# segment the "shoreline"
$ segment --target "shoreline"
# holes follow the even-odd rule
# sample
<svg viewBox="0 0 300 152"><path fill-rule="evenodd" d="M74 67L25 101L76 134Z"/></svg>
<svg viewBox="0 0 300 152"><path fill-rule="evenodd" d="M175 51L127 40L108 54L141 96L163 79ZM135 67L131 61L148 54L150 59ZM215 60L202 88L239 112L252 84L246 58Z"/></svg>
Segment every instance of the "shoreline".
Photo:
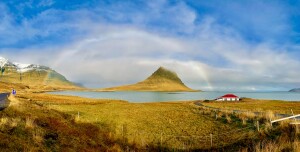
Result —
<svg viewBox="0 0 300 152"><path fill-rule="evenodd" d="M181 101L208 100L212 100L216 98L226 92L181 92L159 91L106 91L84 90L52 90L50 91L43 91L39 93L42 93L72 96L78 96L86 98L99 99L109 99L122 100L126 100L133 103L148 102L160 102ZM280 92L286 94L286 99L278 99L285 97L280 96L274 92L263 92L265 93L257 92L232 92L238 95L241 94L240 98L249 98L253 100L268 100L273 101L294 102L300 102L300 98L300 94L294 93L290 93L294 96L289 96L290 92ZM267 99L267 96L272 96L273 93L275 97ZM298 98L299 94L299 99L289 99L292 98ZM266 94L264 98L260 96ZM154 98L162 98L158 100ZM128 93L130 95L123 95ZM101 95L102 92L105 95ZM258 97L252 97L256 95ZM154 95L157 93L158 96ZM159 96L163 95L163 97Z"/></svg>

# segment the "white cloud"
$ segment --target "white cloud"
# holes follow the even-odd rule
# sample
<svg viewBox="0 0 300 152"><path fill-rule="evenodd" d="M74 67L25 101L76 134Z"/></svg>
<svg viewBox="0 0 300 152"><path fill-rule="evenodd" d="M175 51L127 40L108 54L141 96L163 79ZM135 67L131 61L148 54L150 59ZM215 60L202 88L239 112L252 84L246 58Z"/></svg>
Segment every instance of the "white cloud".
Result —
<svg viewBox="0 0 300 152"><path fill-rule="evenodd" d="M300 84L298 78L300 74L297 70L300 64L299 61L294 60L287 54L279 50L273 50L269 44L265 44L254 46L250 46L241 40L223 35L219 36L218 32L210 31L204 32L211 40L201 36L190 39L185 39L178 37L169 37L135 28L124 26L116 26L110 25L109 28L94 28L94 31L90 35L71 44L51 50L46 50L44 54L33 50L29 52L25 51L12 57L17 61L28 61L29 59L36 63L42 63L50 66L66 76L71 80L83 83L91 87L107 87L132 83L143 80L153 72L160 66L164 66L172 70L176 71L187 85L197 89L212 90L226 90L224 89L238 90L242 89L249 90L279 89L291 87ZM204 58L204 61L193 57L196 55ZM214 60L214 58L219 58L225 61ZM187 58L183 60L182 55L183 53Z"/></svg>
<svg viewBox="0 0 300 152"><path fill-rule="evenodd" d="M33 48L27 48L16 51L15 49L2 49L2 55L15 61L29 63L35 63L48 65L73 81L79 82L91 87L107 87L132 83L143 80L160 66L164 66L177 72L185 83L195 89L212 90L223 90L227 89L236 90L276 90L292 88L300 85L299 61L292 56L282 48L277 48L271 43L250 44L243 40L237 31L229 27L219 24L213 16L204 16L199 24L194 22L197 16L193 10L183 3L167 8L164 1L148 3L149 8L153 7L158 8L152 11L147 9L145 14L141 14L129 12L129 18L133 20L131 24L118 24L92 20L88 17L96 15L86 10L68 12L56 10L47 10L32 20L24 21L24 29L28 29L28 37L37 35L46 36L59 32L65 29L75 29L89 33L76 37L66 45L49 46L39 45ZM194 34L191 36L179 36L171 32L169 33L163 30L156 30L143 25L153 20L158 21L164 20L169 21L182 31ZM10 28L9 18L0 27ZM68 18L68 22L63 22L63 18L55 18L59 14ZM116 19L121 20L127 17L117 13ZM32 25L39 25L42 21L44 28L36 28ZM152 20L147 20L147 12ZM25 37L21 34L20 37L17 41ZM17 29L12 26L12 30ZM169 19L172 14L173 18Z"/></svg>

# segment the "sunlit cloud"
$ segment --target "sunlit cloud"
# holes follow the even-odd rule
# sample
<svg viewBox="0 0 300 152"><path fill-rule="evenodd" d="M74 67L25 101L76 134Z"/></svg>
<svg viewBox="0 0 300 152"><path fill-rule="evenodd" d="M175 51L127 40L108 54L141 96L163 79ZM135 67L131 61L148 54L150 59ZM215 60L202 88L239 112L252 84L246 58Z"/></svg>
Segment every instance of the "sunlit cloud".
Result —
<svg viewBox="0 0 300 152"><path fill-rule="evenodd" d="M1 56L20 62L42 64L49 66L64 75L72 81L82 83L87 86L97 88L134 83L144 79L155 71L160 65L177 72L184 82L189 86L195 89L210 90L244 90L248 91L271 90L283 90L300 86L299 60L294 56L299 53L288 50L298 48L297 44L289 42L279 46L277 42L284 33L292 32L287 18L286 5L281 7L279 3L274 3L271 12L278 10L284 14L275 20L271 13L262 14L258 19L252 16L248 22L245 18L250 17L243 12L232 16L233 12L225 13L225 17L240 20L240 24L233 21L222 21L217 13L219 8L207 4L210 9L214 10L214 13L203 12L196 7L202 3L192 5L188 0L172 4L167 1L153 1L143 4L144 9L142 12L137 4L128 2L120 2L113 4L103 2L90 8L79 8L72 10L65 10L51 7L56 6L58 2L46 0L41 7L50 7L29 18L23 19L17 24L14 20L14 16L7 5L1 4L3 11L1 17L2 21L0 25L1 38ZM239 11L243 5L239 3L235 5L225 5L224 11L233 8ZM260 32L252 35L242 30ZM258 7L264 7L266 3L258 3ZM251 4L248 9L253 9L257 5ZM269 29L271 22L276 30ZM256 27L242 28L248 24ZM248 37L256 37L255 41ZM7 29L13 30L7 33Z"/></svg>

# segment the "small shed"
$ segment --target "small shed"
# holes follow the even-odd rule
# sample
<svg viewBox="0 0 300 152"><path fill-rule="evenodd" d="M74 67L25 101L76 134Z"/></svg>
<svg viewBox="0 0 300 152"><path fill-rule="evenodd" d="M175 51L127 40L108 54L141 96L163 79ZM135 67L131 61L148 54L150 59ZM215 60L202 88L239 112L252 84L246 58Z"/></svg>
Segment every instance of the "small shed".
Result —
<svg viewBox="0 0 300 152"><path fill-rule="evenodd" d="M233 94L226 94L216 99L218 101L238 101L241 99L239 97Z"/></svg>

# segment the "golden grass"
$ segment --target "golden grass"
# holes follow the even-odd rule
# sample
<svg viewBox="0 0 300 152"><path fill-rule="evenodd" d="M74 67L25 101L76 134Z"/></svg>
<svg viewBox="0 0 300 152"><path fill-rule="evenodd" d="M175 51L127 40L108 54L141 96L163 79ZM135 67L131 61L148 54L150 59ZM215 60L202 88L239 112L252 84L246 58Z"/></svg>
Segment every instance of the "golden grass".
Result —
<svg viewBox="0 0 300 152"><path fill-rule="evenodd" d="M12 88L14 88L18 90L27 90L29 87L25 85L17 83L13 84L14 83L9 83L0 81L0 92L11 92ZM1 80L1 76L0 78Z"/></svg>
<svg viewBox="0 0 300 152"><path fill-rule="evenodd" d="M111 137L107 136L107 132L96 126L91 124L75 123L74 119L69 115L53 110L49 109L33 100L29 100L24 97L16 96L9 96L10 104L7 108L0 112L0 151L109 151L114 145L118 145L123 148L120 144Z"/></svg>
<svg viewBox="0 0 300 152"><path fill-rule="evenodd" d="M199 108L194 106L189 102L183 103L179 102L173 103L155 103L133 104L118 100L101 100L67 96L44 94L24 93L20 92L16 97L10 96L10 106L0 113L0 148L4 144L9 145L6 150L19 151L21 146L23 150L32 151L44 150L49 151L70 151L77 149L85 151L89 149L111 151L121 151L134 149L156 151L160 149L177 150L210 149L210 134L213 133L214 148L230 145L238 141L249 137L248 129L236 132L237 126L221 122L210 116L209 112L205 113ZM11 139L17 143L10 143ZM10 133L11 130L16 130L16 132Z"/></svg>
<svg viewBox="0 0 300 152"><path fill-rule="evenodd" d="M278 140L280 141L265 141L256 145L254 149L255 152L279 152L284 151L299 152L300 150L300 144L298 140L292 141L282 141Z"/></svg>
<svg viewBox="0 0 300 152"><path fill-rule="evenodd" d="M36 128L35 128L32 134L33 141L38 144L42 144L42 141L43 143L45 133L43 132L46 132L42 130L44 129Z"/></svg>
<svg viewBox="0 0 300 152"><path fill-rule="evenodd" d="M27 117L25 121L25 128L29 129L33 129L35 127L34 120L32 118L28 117Z"/></svg>
<svg viewBox="0 0 300 152"><path fill-rule="evenodd" d="M33 101L42 104L102 104L111 102L120 103L124 103L128 101L117 100L103 99L91 99L73 96L58 95L54 95L41 93L21 93L17 95L18 98L22 98L23 99Z"/></svg>
<svg viewBox="0 0 300 152"><path fill-rule="evenodd" d="M1 128L7 124L8 122L8 118L7 117L4 117L0 118L0 128Z"/></svg>
<svg viewBox="0 0 300 152"><path fill-rule="evenodd" d="M12 118L6 117L2 117L0 120L0 127L1 129L8 128L14 128L22 121L18 118Z"/></svg>
<svg viewBox="0 0 300 152"><path fill-rule="evenodd" d="M246 110L256 112L264 112L271 111L275 113L291 114L291 108L294 112L294 114L300 114L300 102L291 102L272 100L265 100L247 99L243 99L242 101L238 102L203 102L202 104L206 106L217 108L235 110Z"/></svg>
<svg viewBox="0 0 300 152"><path fill-rule="evenodd" d="M300 146L298 140L291 140L290 136L292 132L287 128L288 122L276 124L272 126L265 124L266 120L258 117L252 112L240 113L236 114L230 110L213 110L209 108L196 106L191 102L138 103L130 103L119 100L108 100L90 99L78 97L46 94L26 93L21 92L16 97L10 96L11 103L9 107L0 113L0 144L8 144L15 147L22 146L23 150L32 151L44 150L49 151L66 151L79 150L84 151L88 150L121 151L131 150L138 151L147 151L168 150L172 151L181 150L185 151L210 149L210 134L213 134L213 148L234 147L240 147L245 143L251 143L255 149L255 145L251 139L257 139L258 134L263 140L270 135L273 139L276 134L276 140L266 140L264 147L259 149L262 151L272 148L272 146L277 144L281 151L286 148L292 149ZM262 121L260 124L261 129L258 133L255 129L255 122ZM272 117L273 113L271 111L262 117ZM21 145L15 145L9 142L11 140L17 141ZM11 136L11 130L18 130L15 132ZM287 134L277 135L279 131ZM275 132L274 129L280 128ZM282 145L280 141L284 142Z"/></svg>
<svg viewBox="0 0 300 152"><path fill-rule="evenodd" d="M237 133L225 134L228 132L233 132L238 128L232 125L223 123L219 121L217 121L209 115L203 115L201 109L190 105L190 103L146 103L140 104L120 102L107 102L103 104L93 104L95 105L87 104L84 105L80 104L57 104L49 105L50 108L64 112L72 115L77 118L77 122L97 124L100 128L104 128L119 138L125 138L129 143L136 144L142 147L150 144L159 145L161 144L169 148L188 149L193 149L197 148L206 149L210 149L210 134L214 134L215 146L225 145L229 145L237 141L235 139L243 139L241 132ZM111 124L111 126L106 126L102 124ZM217 135L225 133L222 136Z"/></svg>

